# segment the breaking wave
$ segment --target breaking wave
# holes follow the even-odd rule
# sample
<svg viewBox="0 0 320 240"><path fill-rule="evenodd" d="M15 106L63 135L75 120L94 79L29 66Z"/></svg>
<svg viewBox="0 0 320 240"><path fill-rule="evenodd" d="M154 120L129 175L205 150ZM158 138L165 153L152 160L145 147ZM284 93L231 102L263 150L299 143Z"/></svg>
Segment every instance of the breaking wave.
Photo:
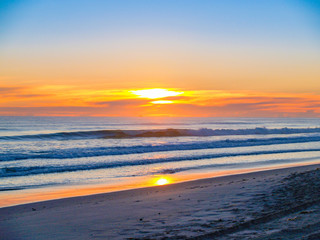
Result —
<svg viewBox="0 0 320 240"><path fill-rule="evenodd" d="M8 161L30 159L68 159L86 157L94 157L116 155L122 155L146 153L158 152L173 151L198 150L220 148L248 147L253 146L260 146L278 144L287 144L296 143L315 142L320 141L320 136L298 136L300 137L272 138L265 138L267 139L256 138L227 140L223 140L200 142L174 144L152 145L121 146L113 147L98 147L78 148L56 149L47 150L41 151L17 152L8 153L0 155L0 161Z"/></svg>
<svg viewBox="0 0 320 240"><path fill-rule="evenodd" d="M43 166L17 167L5 167L0 169L0 177L8 177L19 176L32 175L53 173L70 172L74 171L91 170L122 167L129 166L140 166L153 164L160 163L177 162L193 160L194 161L206 159L212 159L226 157L249 156L254 155L277 154L289 153L306 152L319 152L320 149L288 149L286 150L277 150L259 151L236 153L226 153L210 154L206 154L195 156L180 156L164 158L156 158L128 160L122 161L101 162L97 163L76 165L64 166L49 166L51 165ZM222 166L221 164L217 163L210 166ZM236 164L230 163L222 165L234 165Z"/></svg>
<svg viewBox="0 0 320 240"><path fill-rule="evenodd" d="M259 128L245 129L210 129L206 128L196 129L176 129L172 128L168 129L159 129L137 130L108 130L86 131L67 132L63 132L44 134L27 135L11 136L1 136L0 140L70 140L93 139L106 139L137 138L160 137L173 137L196 136L200 137L211 136L245 135L261 135L284 134L318 133L320 133L320 128L276 128L270 129L257 127Z"/></svg>

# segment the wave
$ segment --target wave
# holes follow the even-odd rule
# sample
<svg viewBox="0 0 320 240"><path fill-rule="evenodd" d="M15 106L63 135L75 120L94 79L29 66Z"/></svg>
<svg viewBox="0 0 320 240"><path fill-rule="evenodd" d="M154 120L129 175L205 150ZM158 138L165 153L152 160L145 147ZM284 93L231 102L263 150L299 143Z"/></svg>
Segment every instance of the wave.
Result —
<svg viewBox="0 0 320 240"><path fill-rule="evenodd" d="M188 161L192 160L193 161L208 159L212 159L226 157L248 156L253 155L278 154L288 153L309 152L320 152L320 149L288 149L286 150L280 150L258 151L238 153L229 153L211 154L207 154L195 156L186 156L163 158L158 158L156 159L152 158L143 160L139 159L126 161L122 161L104 162L88 164L77 165L61 166L62 165L54 166L47 165L49 166L15 167L5 167L0 169L0 177L8 177L21 176L42 174L55 173L68 172L88 170L92 170L113 168L131 166L140 166L161 163L175 162ZM224 165L237 164L243 164L241 163L227 163ZM218 165L222 165L217 163L211 166Z"/></svg>
<svg viewBox="0 0 320 240"><path fill-rule="evenodd" d="M271 129L257 127L259 128L245 129L210 129L206 128L196 129L176 129L172 128L168 129L158 129L136 130L107 130L85 131L67 132L63 132L44 134L27 135L9 136L0 136L0 140L68 140L91 139L106 139L137 138L160 137L180 137L193 136L197 137L216 136L241 135L261 135L284 134L318 133L320 133L320 128L275 128Z"/></svg>
<svg viewBox="0 0 320 240"><path fill-rule="evenodd" d="M190 170L197 170L209 168L226 167L229 169L233 167L237 168L247 166L251 168L255 167L256 166L260 166L266 164L281 164L297 162L309 161L313 160L317 160L320 158L318 157L305 157L305 158L281 159L269 160L265 160L253 162L230 163L212 164L196 166L173 168L162 169L157 171L153 171L152 174L162 174L167 175Z"/></svg>
<svg viewBox="0 0 320 240"><path fill-rule="evenodd" d="M75 148L61 149L53 149L45 151L33 151L17 153L18 152L10 152L0 155L0 161L9 161L31 159L68 159L86 157L94 157L116 155L122 155L146 153L158 152L192 150L198 150L220 148L247 147L280 144L305 143L306 142L316 142L320 141L320 136L299 136L301 137L279 138L269 138L265 139L255 138L243 139L210 141L204 142L183 143L177 144L149 145L126 146L110 147Z"/></svg>

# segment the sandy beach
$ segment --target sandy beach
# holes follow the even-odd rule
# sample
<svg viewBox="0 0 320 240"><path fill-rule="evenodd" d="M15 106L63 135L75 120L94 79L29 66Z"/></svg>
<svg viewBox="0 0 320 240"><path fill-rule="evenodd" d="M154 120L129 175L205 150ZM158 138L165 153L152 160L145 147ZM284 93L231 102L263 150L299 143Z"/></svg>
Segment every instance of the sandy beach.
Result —
<svg viewBox="0 0 320 240"><path fill-rule="evenodd" d="M42 1L0 0L0 240L175 240L182 239L205 240L320 240L320 0L274 1L266 0L255 1L171 0L145 1L123 0L68 0Z"/></svg>
<svg viewBox="0 0 320 240"><path fill-rule="evenodd" d="M304 166L287 168L205 179L175 184L79 197L69 198L8 207L0 209L0 239L7 239L320 239L320 172L319 165Z"/></svg>

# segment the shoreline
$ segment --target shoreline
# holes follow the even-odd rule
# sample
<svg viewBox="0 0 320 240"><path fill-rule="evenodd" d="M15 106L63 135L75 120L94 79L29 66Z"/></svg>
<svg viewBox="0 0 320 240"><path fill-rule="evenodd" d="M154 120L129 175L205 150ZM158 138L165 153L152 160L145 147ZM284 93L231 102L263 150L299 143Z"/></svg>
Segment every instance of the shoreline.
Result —
<svg viewBox="0 0 320 240"><path fill-rule="evenodd" d="M3 208L48 201L60 200L60 199L80 197L88 197L92 195L106 194L110 194L125 191L132 191L147 188L158 187L155 183L156 179L162 177L170 179L170 185L181 184L192 181L198 181L207 179L225 177L250 173L268 171L273 170L307 166L319 164L320 166L320 160L316 161L292 163L288 164L264 166L251 168L232 169L228 169L210 172L206 172L182 174L173 174L175 175L167 174L159 175L151 177L141 177L136 179L128 184L128 182L110 185L100 184L76 185L78 184L70 185L60 185L48 187L45 186L37 188L13 190L0 192L0 209Z"/></svg>
<svg viewBox="0 0 320 240"><path fill-rule="evenodd" d="M248 234L262 239L279 234L290 224L297 227L309 219L316 219L320 217L320 197L314 187L320 185L320 164L307 165L260 171L188 181L179 183L84 196L59 199L0 208L1 219L0 224L1 239L32 239L59 239L73 238L80 239L102 238L109 239L125 239L130 237L134 239L161 239L166 237L170 239L188 238L203 239L210 239L214 236L219 236L219 239L228 239L232 234L240 239L245 239ZM285 195L291 191L295 194L299 193L295 199ZM267 230L262 226L267 226L273 230ZM298 216L290 216L294 213ZM299 231L303 232L301 226Z"/></svg>

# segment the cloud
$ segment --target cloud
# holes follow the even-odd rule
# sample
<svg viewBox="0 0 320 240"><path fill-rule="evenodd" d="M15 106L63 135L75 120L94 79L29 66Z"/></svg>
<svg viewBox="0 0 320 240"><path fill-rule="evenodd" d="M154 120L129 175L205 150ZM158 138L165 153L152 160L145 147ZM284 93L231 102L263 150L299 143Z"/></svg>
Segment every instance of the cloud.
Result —
<svg viewBox="0 0 320 240"><path fill-rule="evenodd" d="M151 101L150 100L138 99L126 99L122 100L107 101L95 102L91 102L91 104L96 105L106 106L113 107L133 106L138 106L144 104L146 104Z"/></svg>
<svg viewBox="0 0 320 240"><path fill-rule="evenodd" d="M14 94L14 97L21 98L33 98L44 97L53 96L50 94Z"/></svg>
<svg viewBox="0 0 320 240"><path fill-rule="evenodd" d="M0 87L0 94L11 94L17 92L19 90L24 89L21 87Z"/></svg>
<svg viewBox="0 0 320 240"><path fill-rule="evenodd" d="M68 116L173 116L226 117L318 117L320 112L320 95L285 93L237 92L209 91L185 91L185 95L161 98L161 100L169 100L174 102L171 104L152 104L150 99L133 98L132 95L126 95L127 90L100 90L72 89L54 90L46 91L44 87L35 87L33 88L8 86L0 88L0 94L2 93L0 100L0 115L45 115Z"/></svg>
<svg viewBox="0 0 320 240"><path fill-rule="evenodd" d="M0 115L15 116L68 116L90 116L98 115L98 113L101 113L102 109L100 108L88 107L70 106L66 107L62 106L58 106L54 107L0 107Z"/></svg>

